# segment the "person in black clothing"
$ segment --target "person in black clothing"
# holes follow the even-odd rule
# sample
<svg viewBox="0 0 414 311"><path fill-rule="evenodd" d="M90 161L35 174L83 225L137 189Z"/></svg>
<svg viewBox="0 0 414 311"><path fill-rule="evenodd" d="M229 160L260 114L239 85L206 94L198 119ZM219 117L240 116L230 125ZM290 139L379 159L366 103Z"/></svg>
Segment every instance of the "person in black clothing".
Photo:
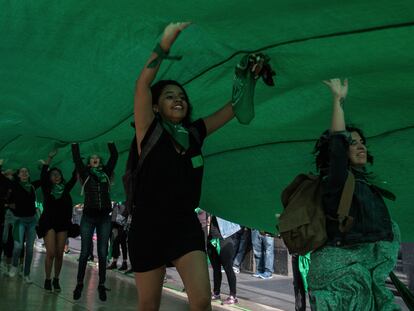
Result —
<svg viewBox="0 0 414 311"><path fill-rule="evenodd" d="M327 310L335 306L335 310L378 310L397 310L392 292L386 288L385 282L389 274L395 267L400 246L400 235L398 227L391 219L384 198L395 200L393 193L375 184L376 179L367 171L366 165L374 161L366 146L366 140L361 130L357 128L346 126L343 106L348 90L348 81L333 79L325 82L329 87L333 96L331 128L320 137L315 147L317 169L322 177L322 203L326 216L327 244L311 253L311 263L307 278L310 296L311 310ZM347 181L351 180L355 178L353 196L348 216L339 220L338 208L342 193Z"/></svg>
<svg viewBox="0 0 414 311"><path fill-rule="evenodd" d="M220 304L225 305L237 304L238 302L236 288L236 276L233 267L233 259L236 251L235 246L234 235L241 229L240 225L230 222L215 216L210 216L210 231L208 237L207 250L213 270L213 279L214 287L212 295L212 301L221 300L221 294L220 296L222 279L221 267L223 267L226 274L230 291L230 295Z"/></svg>
<svg viewBox="0 0 414 311"><path fill-rule="evenodd" d="M8 270L8 265L10 265L11 261L13 246L13 240L9 231L11 231L9 227L12 222L11 217L14 217L10 211L10 207L15 205L11 203L11 189L3 185L0 184L0 258L1 266L4 273ZM9 169L1 172L2 175L11 180L13 179L14 172L12 170ZM6 264L2 259L3 251L8 261ZM0 158L0 167L2 164L3 160Z"/></svg>
<svg viewBox="0 0 414 311"><path fill-rule="evenodd" d="M41 186L43 194L43 205L44 209L39 221L38 230L38 237L44 239L46 249L45 266L45 271L46 277L44 285L45 290L52 291L52 283L51 276L53 261L54 263L54 270L53 287L56 292L60 292L59 275L61 270L63 259L63 254L68 232L72 223L72 200L70 193L77 180L76 171L73 171L71 179L66 183L63 177L61 170L55 167L49 169L49 165L52 159L56 154L56 150L49 153L48 159L45 161L41 160L43 165L41 173Z"/></svg>
<svg viewBox="0 0 414 311"><path fill-rule="evenodd" d="M128 270L127 262L128 258L127 249L127 233L124 229L127 221L128 214L126 208L124 204L115 203L113 208L112 217L112 254L113 260L111 264L106 268L111 270L117 268L117 262L120 255L120 246L122 250L123 260L121 266L119 269L120 271L124 271Z"/></svg>
<svg viewBox="0 0 414 311"><path fill-rule="evenodd" d="M103 165L102 160L98 155L93 155L88 158L87 165L83 163L81 158L78 144L72 144L72 153L74 162L82 184L82 191L85 197L82 217L80 226L81 238L81 253L80 253L76 287L73 293L74 300L78 300L81 296L85 272L93 235L95 228L97 233L99 269L99 282L98 289L99 297L102 301L106 301L106 289L104 284L106 279L106 261L108 249L108 243L111 231L111 216L112 206L110 196L110 186L111 180L118 157L118 153L114 143L108 143L108 147L110 152L110 157L106 165Z"/></svg>
<svg viewBox="0 0 414 311"><path fill-rule="evenodd" d="M231 101L209 117L190 122L191 107L186 92L178 82L171 80L161 80L151 86L159 69L162 59L168 52L180 32L187 27L189 23L173 23L166 27L160 43L151 55L137 80L134 107L136 138L131 146L130 157L138 158L149 141L153 140L157 132L161 134L145 159L139 173L134 199L135 208L132 213L132 219L128 239L128 247L139 298L138 302L140 310L157 310L160 304L162 287L167 266L174 265L182 278L188 297L191 310L211 310L211 292L205 250L204 236L197 215L194 211L199 205L203 170L202 144L205 138L234 117L233 107Z"/></svg>
<svg viewBox="0 0 414 311"><path fill-rule="evenodd" d="M37 210L35 205L36 199L36 190L40 185L40 181L31 182L30 177L29 170L23 167L18 170L17 174L13 180L10 180L0 173L0 184L12 190L15 203L15 208L13 212L15 219L13 234L14 238L14 245L12 263L9 273L9 277L13 277L17 274L19 258L25 241L25 255L24 270L23 274L25 283L31 284L30 273L31 266L33 255L33 248L36 235L35 227L36 227L38 220Z"/></svg>

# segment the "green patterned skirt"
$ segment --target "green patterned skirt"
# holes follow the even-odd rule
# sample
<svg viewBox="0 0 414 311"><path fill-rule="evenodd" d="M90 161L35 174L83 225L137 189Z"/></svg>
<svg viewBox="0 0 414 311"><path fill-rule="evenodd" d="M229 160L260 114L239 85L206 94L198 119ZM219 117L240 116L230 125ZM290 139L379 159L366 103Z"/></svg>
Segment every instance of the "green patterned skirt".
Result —
<svg viewBox="0 0 414 311"><path fill-rule="evenodd" d="M308 283L311 299L311 308L318 311L333 310L337 311L342 310L347 311L402 310L399 306L395 304L393 293L385 287L385 281L390 273L395 267L400 246L400 232L398 226L393 222L394 240L360 244L344 247L335 247L327 246L311 254L311 263L308 278Z"/></svg>

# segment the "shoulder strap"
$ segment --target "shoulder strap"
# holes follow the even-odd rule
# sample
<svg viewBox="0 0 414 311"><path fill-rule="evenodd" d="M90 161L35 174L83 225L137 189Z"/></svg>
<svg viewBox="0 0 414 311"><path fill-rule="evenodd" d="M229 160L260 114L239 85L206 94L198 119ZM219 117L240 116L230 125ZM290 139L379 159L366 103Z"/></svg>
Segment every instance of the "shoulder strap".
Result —
<svg viewBox="0 0 414 311"><path fill-rule="evenodd" d="M163 131L163 128L159 122L157 122L157 123L152 134L149 138L144 147L141 151L141 153L138 160L137 168L137 172L139 172L142 166L144 160L149 153L160 138Z"/></svg>
<svg viewBox="0 0 414 311"><path fill-rule="evenodd" d="M190 126L188 130L189 130L189 131L192 135L197 143L198 144L200 145L201 143L201 141L199 133L195 127L194 126Z"/></svg>
<svg viewBox="0 0 414 311"><path fill-rule="evenodd" d="M355 187L355 178L352 172L349 171L342 193L338 209L338 213L339 229L342 232L348 232L352 226L354 220L353 217L349 216L349 212L352 202L353 195Z"/></svg>

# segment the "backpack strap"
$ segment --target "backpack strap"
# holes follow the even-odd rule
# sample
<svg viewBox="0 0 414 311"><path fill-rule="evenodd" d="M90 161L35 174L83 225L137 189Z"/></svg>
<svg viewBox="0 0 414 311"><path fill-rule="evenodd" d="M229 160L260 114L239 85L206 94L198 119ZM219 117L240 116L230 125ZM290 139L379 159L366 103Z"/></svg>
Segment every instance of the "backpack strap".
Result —
<svg viewBox="0 0 414 311"><path fill-rule="evenodd" d="M354 218L348 215L351 207L353 195L355 187L355 178L352 172L349 171L348 174L341 197L338 209L339 230L344 233L349 231L353 224Z"/></svg>
<svg viewBox="0 0 414 311"><path fill-rule="evenodd" d="M197 143L199 145L201 145L201 139L199 133L195 127L194 126L190 126L188 130L190 131L188 132L190 132Z"/></svg>
<svg viewBox="0 0 414 311"><path fill-rule="evenodd" d="M136 172L139 172L142 166L144 160L149 153L160 138L163 131L163 128L159 121L157 123L152 134L149 138L143 149L141 151L138 161Z"/></svg>

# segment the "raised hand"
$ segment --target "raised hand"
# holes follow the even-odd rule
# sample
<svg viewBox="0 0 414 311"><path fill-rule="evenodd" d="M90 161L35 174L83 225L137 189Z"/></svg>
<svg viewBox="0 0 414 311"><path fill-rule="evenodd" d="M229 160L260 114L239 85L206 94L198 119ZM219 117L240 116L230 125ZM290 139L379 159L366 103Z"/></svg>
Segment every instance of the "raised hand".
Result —
<svg viewBox="0 0 414 311"><path fill-rule="evenodd" d="M0 159L0 166L2 166L4 162L4 159Z"/></svg>
<svg viewBox="0 0 414 311"><path fill-rule="evenodd" d="M189 22L179 22L177 23L172 23L168 24L164 30L164 31L160 44L162 49L166 52L168 52L171 47L182 30L183 30L188 27L191 23Z"/></svg>
<svg viewBox="0 0 414 311"><path fill-rule="evenodd" d="M330 89L334 99L341 100L346 98L348 91L348 81L346 78L342 83L340 79L336 78L337 79L332 79L323 81Z"/></svg>

